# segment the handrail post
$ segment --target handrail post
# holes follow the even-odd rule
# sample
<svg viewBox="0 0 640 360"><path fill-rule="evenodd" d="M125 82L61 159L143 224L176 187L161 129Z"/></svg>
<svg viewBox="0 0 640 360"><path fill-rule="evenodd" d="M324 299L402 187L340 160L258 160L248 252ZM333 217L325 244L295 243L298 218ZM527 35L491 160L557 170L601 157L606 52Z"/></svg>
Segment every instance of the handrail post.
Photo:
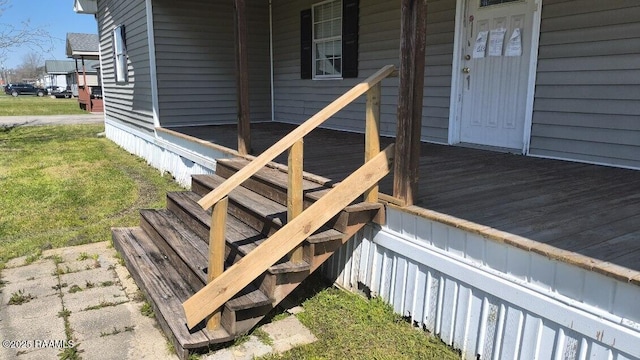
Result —
<svg viewBox="0 0 640 360"><path fill-rule="evenodd" d="M225 240L226 224L228 201L228 197L225 197L213 206L211 226L209 241L209 261L208 266L207 279L209 283L222 274L224 270ZM219 328L221 319L220 309L211 315L207 321L207 330L213 330Z"/></svg>
<svg viewBox="0 0 640 360"><path fill-rule="evenodd" d="M377 155L380 151L380 135L379 131L380 119L380 109L381 103L380 99L381 95L381 84L379 83L367 91L366 110L365 146L365 163L367 162ZM368 189L364 194L364 202L377 203L378 201L379 185L377 184Z"/></svg>
<svg viewBox="0 0 640 360"><path fill-rule="evenodd" d="M302 213L304 207L303 180L303 141L301 138L291 146L289 150L288 161L288 179L287 202L287 221L290 222L297 216ZM303 249L301 244L290 253L290 262L299 263L303 261Z"/></svg>

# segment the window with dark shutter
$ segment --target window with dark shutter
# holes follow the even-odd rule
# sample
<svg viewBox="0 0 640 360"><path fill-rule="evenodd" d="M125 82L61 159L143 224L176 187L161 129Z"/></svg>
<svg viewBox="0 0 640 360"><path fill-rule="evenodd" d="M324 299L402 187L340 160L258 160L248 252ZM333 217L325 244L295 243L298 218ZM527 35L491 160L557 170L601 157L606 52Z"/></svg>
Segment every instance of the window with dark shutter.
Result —
<svg viewBox="0 0 640 360"><path fill-rule="evenodd" d="M343 32L342 37L343 69L342 74L343 78L353 78L358 76L358 51L359 7L358 0L343 0Z"/></svg>
<svg viewBox="0 0 640 360"><path fill-rule="evenodd" d="M358 0L330 0L315 4L312 8L301 12L301 79L334 79L358 77L358 19L359 15Z"/></svg>
<svg viewBox="0 0 640 360"><path fill-rule="evenodd" d="M301 79L312 79L313 75L312 56L313 58L312 45L312 16L311 9L301 11L301 61Z"/></svg>

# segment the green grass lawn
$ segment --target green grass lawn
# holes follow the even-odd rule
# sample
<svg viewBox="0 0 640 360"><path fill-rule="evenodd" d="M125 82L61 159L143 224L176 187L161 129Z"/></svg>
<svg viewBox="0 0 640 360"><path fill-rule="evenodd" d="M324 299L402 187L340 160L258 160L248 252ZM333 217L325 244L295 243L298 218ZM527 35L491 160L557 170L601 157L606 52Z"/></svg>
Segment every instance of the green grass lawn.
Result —
<svg viewBox="0 0 640 360"><path fill-rule="evenodd" d="M32 95L22 95L15 97L1 93L0 96L0 116L40 115L57 115L80 114L88 114L79 108L78 100L73 98L69 99L53 99L47 96L39 97Z"/></svg>
<svg viewBox="0 0 640 360"><path fill-rule="evenodd" d="M126 152L107 139L96 135L104 130L102 125L68 125L24 127L0 130L0 264L13 257L36 254L43 249L103 241L111 238L110 227L133 226L139 223L139 208L158 208L164 206L166 192L181 189L170 177L164 177L140 159Z"/></svg>
<svg viewBox="0 0 640 360"><path fill-rule="evenodd" d="M441 342L438 338L412 326L393 311L390 305L378 298L367 300L358 295L334 288L326 288L302 303L305 311L297 315L300 321L318 338L317 342L295 348L285 353L265 356L259 360L298 360L307 359L340 360L344 359L411 360L417 359L430 360L446 360L460 359L460 355Z"/></svg>

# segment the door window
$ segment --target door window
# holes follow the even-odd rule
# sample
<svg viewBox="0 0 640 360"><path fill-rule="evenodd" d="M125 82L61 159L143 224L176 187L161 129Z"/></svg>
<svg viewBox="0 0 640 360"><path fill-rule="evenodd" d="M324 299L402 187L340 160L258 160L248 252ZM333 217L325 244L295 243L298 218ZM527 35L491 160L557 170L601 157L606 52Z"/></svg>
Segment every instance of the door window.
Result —
<svg viewBox="0 0 640 360"><path fill-rule="evenodd" d="M505 3L517 1L522 1L520 0L480 0L480 7L484 7L493 5L497 5Z"/></svg>

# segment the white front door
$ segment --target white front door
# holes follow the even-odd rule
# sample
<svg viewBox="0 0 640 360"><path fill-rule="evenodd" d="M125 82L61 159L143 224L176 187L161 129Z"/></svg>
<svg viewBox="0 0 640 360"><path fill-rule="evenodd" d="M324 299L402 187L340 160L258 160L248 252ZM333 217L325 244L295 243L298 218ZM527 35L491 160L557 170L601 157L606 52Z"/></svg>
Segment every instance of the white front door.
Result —
<svg viewBox="0 0 640 360"><path fill-rule="evenodd" d="M535 0L466 0L467 6L461 39L460 98L460 142L523 150L524 146L525 122L529 89L532 39L538 35L534 33L533 16L537 6Z"/></svg>

